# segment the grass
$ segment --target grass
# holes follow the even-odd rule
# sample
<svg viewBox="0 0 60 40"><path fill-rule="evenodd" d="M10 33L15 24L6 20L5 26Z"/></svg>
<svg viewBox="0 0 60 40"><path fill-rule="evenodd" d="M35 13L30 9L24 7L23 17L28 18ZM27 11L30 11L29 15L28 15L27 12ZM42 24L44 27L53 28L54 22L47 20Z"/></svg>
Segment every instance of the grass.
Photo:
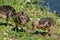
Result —
<svg viewBox="0 0 60 40"><path fill-rule="evenodd" d="M59 17L53 12L49 12L49 10L44 10L47 8L43 8L43 10L42 12L40 8L42 7L41 4L39 8L39 5L34 6L36 5L34 4L35 5L29 4L31 5L27 4L27 0L24 2L24 0L0 0L0 5L9 5L13 6L16 10L18 12L22 10L22 9L28 14L31 19L31 20L28 24L30 25L28 26L30 29L31 31L31 26L32 28L31 23L33 21L39 20L40 18L51 17L56 21L56 25L54 27L54 31L52 31L53 34L58 35L60 36L60 30L59 32L60 28L60 17ZM49 36L43 36L39 34L32 34L28 32L23 32L25 31L21 32L17 32L10 30L15 26L10 26L6 27L5 25L1 25L0 28L0 40L12 40L10 39L15 40L55 40L57 39L53 36L47 37ZM0 21L1 23L5 23L5 19L1 19ZM14 24L13 20L10 20L9 23L10 23L14 25ZM28 6L30 7L27 7ZM24 28L24 27L23 26L23 28ZM25 30L26 30L26 29L25 28ZM40 31L40 30L39 29L39 31Z"/></svg>

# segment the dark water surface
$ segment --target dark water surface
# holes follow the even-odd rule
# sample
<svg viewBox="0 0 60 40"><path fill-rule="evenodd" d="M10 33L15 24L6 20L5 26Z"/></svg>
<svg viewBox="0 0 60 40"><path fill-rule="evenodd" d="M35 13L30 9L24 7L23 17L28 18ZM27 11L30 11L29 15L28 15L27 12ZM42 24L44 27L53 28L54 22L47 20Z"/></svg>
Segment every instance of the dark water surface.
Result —
<svg viewBox="0 0 60 40"><path fill-rule="evenodd" d="M42 4L47 6L48 4L46 3L49 3L49 5L52 11L57 11L58 14L60 14L60 0L44 0L44 2L42 2Z"/></svg>

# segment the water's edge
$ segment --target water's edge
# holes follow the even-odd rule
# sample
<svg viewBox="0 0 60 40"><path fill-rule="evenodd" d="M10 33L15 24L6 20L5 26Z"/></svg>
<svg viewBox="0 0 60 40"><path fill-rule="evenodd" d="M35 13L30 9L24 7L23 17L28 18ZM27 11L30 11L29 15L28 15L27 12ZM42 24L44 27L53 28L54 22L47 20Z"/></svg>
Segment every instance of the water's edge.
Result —
<svg viewBox="0 0 60 40"><path fill-rule="evenodd" d="M58 15L59 13L60 15L60 0L44 0L42 3L42 5L46 6L45 5L47 6L47 3L49 3L49 5L52 11L56 11Z"/></svg>

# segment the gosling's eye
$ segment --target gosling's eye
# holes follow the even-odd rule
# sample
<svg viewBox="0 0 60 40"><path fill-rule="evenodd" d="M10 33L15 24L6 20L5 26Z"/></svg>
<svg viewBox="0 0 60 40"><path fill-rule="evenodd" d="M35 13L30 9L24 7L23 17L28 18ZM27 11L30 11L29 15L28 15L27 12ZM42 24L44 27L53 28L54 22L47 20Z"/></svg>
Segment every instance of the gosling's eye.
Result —
<svg viewBox="0 0 60 40"><path fill-rule="evenodd" d="M22 19L23 19L23 17L19 17Z"/></svg>

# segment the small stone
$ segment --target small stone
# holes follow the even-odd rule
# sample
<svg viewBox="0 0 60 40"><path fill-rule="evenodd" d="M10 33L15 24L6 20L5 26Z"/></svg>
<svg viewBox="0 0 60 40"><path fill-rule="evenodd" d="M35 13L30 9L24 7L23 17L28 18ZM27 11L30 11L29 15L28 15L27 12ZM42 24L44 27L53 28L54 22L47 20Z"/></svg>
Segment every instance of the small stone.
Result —
<svg viewBox="0 0 60 40"><path fill-rule="evenodd" d="M20 27L17 28L22 29Z"/></svg>
<svg viewBox="0 0 60 40"><path fill-rule="evenodd" d="M5 33L3 34L7 36L9 34Z"/></svg>
<svg viewBox="0 0 60 40"><path fill-rule="evenodd" d="M14 39L9 39L12 40Z"/></svg>
<svg viewBox="0 0 60 40"><path fill-rule="evenodd" d="M5 40L6 40L6 38L2 38Z"/></svg>
<svg viewBox="0 0 60 40"><path fill-rule="evenodd" d="M29 18L32 20L33 20L33 18Z"/></svg>
<svg viewBox="0 0 60 40"><path fill-rule="evenodd" d="M28 0L28 2L31 2L31 0Z"/></svg>

